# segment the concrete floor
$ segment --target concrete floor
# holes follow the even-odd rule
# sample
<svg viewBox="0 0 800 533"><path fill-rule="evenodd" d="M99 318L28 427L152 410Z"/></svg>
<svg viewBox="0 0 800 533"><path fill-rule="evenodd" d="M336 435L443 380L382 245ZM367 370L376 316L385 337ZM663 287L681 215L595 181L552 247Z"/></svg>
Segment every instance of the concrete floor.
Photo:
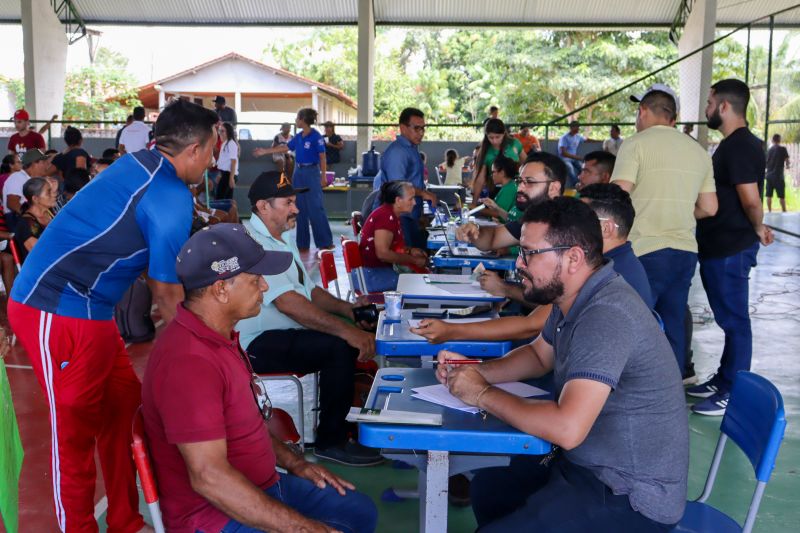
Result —
<svg viewBox="0 0 800 533"><path fill-rule="evenodd" d="M776 233L776 244L761 250L758 257L759 265L751 274L751 312L754 334L753 370L773 381L783 394L788 422L785 439L771 480L764 497L755 530L766 532L796 532L800 517L800 431L795 422L800 411L800 329L797 322L800 317L800 239ZM49 490L49 451L47 445L49 433L44 402L21 350L17 347L5 362L19 366L8 370L26 453L21 490L21 531L47 532L56 530ZM359 489L370 495L379 507L379 531L383 533L407 533L418 530L418 503L412 500L396 503L380 502L380 494L389 486L410 488L416 484L414 471L393 469L388 465L363 469L332 467L334 471L355 482ZM741 522L744 518L754 485L752 467L741 452L729 445L711 503ZM690 301L695 323L693 343L697 372L700 377L713 373L716 368L723 340L722 332L713 322L699 276L695 276ZM700 493L717 439L720 419L690 415L687 408L691 432L691 457L689 495L694 498ZM475 522L470 508L451 508L448 531L457 533L475 531ZM296 413L293 400L294 390L289 386L272 384L269 392L275 404ZM771 214L767 222L800 235L800 213L788 214ZM143 370L150 344L132 346L131 356L137 371ZM99 522L104 532L102 481L97 492ZM348 226L332 222L333 235L352 235ZM311 386L306 386L306 405L311 405ZM309 271L318 276L312 258L308 258ZM340 275L345 275L340 255L337 259ZM345 293L348 283L344 279L341 287ZM312 422L306 412L308 428Z"/></svg>

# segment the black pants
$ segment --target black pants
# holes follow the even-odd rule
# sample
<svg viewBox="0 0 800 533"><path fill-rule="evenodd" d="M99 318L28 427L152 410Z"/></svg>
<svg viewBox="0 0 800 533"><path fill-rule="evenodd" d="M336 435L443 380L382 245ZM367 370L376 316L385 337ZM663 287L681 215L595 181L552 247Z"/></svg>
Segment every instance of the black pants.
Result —
<svg viewBox="0 0 800 533"><path fill-rule="evenodd" d="M674 525L661 524L651 520L632 509L627 496L614 494L587 469L573 464L560 457L555 458L548 467L541 465L542 456L515 456L508 467L489 468L478 471L471 485L471 498L480 533L539 532L557 531L561 533L606 532L624 532L629 533L670 531Z"/></svg>
<svg viewBox="0 0 800 533"><path fill-rule="evenodd" d="M215 197L217 200L232 199L233 197L233 188L231 188L229 183L230 177L230 171L221 171L220 174L215 193Z"/></svg>
<svg viewBox="0 0 800 533"><path fill-rule="evenodd" d="M316 443L317 447L324 448L341 444L347 439L347 424L345 420L353 399L355 363L359 351L351 347L342 339L325 333L302 329L274 330L265 331L251 342L247 348L254 370L258 373L294 372L307 374L320 371L320 396L319 400L320 414Z"/></svg>

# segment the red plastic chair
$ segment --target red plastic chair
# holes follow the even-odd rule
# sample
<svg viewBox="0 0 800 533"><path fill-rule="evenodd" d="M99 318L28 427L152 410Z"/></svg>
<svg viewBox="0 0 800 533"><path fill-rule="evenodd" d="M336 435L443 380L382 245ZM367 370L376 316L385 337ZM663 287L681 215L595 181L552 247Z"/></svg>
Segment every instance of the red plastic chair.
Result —
<svg viewBox="0 0 800 533"><path fill-rule="evenodd" d="M356 241L358 241L363 224L363 214L359 211L353 211L351 214L350 223L353 230L354 237Z"/></svg>
<svg viewBox="0 0 800 533"><path fill-rule="evenodd" d="M380 304L384 304L384 298L382 293L370 293L364 289L368 289L364 276L363 269L363 262L358 243L352 240L342 239L342 245L343 255L346 271L349 277L351 288L347 295L347 299L350 299L351 294L357 296L365 296L371 303Z"/></svg>
<svg viewBox="0 0 800 533"><path fill-rule="evenodd" d="M136 469L139 475L144 496L156 533L165 533L165 530L161 514L155 477L153 472L145 439L144 422L141 407L135 413L132 425L132 441L131 446Z"/></svg>
<svg viewBox="0 0 800 533"><path fill-rule="evenodd" d="M298 418L296 427L298 427L300 436L298 440L298 444L301 452L304 451L305 439L305 414L302 382L300 380L306 374L286 372L288 373L278 373L256 374L261 381L291 381L295 386L297 395L296 400L298 411ZM312 433L315 434L318 420L318 409L315 407L319 397L318 392L318 373L313 374L315 406L313 410L313 426ZM291 417L287 412L285 415Z"/></svg>
<svg viewBox="0 0 800 533"><path fill-rule="evenodd" d="M341 299L340 288L338 282L338 273L336 267L334 254L332 250L322 250L318 252L319 263L319 267L322 285L327 291L329 288L329 284L333 282L336 292L337 297Z"/></svg>
<svg viewBox="0 0 800 533"><path fill-rule="evenodd" d="M21 268L21 263L19 254L16 243L13 238L8 240L10 250L16 266L17 274Z"/></svg>

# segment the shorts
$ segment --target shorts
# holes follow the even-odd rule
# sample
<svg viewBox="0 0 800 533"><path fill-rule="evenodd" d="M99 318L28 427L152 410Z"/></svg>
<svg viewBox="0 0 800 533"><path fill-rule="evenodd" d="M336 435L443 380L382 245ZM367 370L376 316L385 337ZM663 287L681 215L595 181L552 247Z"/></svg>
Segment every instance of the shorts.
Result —
<svg viewBox="0 0 800 533"><path fill-rule="evenodd" d="M785 199L785 181L783 173L768 173L766 177L766 197L771 199L774 191L779 199Z"/></svg>

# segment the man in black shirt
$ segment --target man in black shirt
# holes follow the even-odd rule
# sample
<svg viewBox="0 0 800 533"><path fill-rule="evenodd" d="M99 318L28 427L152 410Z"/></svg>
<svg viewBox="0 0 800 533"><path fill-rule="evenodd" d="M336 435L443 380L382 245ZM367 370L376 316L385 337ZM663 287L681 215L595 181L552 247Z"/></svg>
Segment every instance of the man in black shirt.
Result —
<svg viewBox="0 0 800 533"><path fill-rule="evenodd" d="M784 167L789 169L789 155L787 149L781 145L781 135L775 134L772 139L774 145L769 149L767 157L766 193L768 210L772 212L772 200L773 192L776 192L781 206L782 212L786 212L785 192L784 171Z"/></svg>
<svg viewBox="0 0 800 533"><path fill-rule="evenodd" d="M749 88L743 81L728 78L712 85L706 112L709 127L720 131L725 136L712 157L719 208L715 216L698 220L697 235L701 279L716 321L726 334L720 365L715 375L707 382L687 389L688 395L705 399L691 408L694 413L715 416L724 415L733 381L738 370L749 370L752 353L752 335L749 314L749 271L755 265L759 244L768 245L774 240L771 229L763 224L763 211L759 191L764 178L765 158L761 141L747 129L745 114L750 97Z"/></svg>
<svg viewBox="0 0 800 533"><path fill-rule="evenodd" d="M225 97L218 95L213 101L215 109L221 122L228 122L235 127L238 121L236 111L226 105L226 101Z"/></svg>
<svg viewBox="0 0 800 533"><path fill-rule="evenodd" d="M333 122L329 121L324 123L324 134L326 150L326 160L328 164L340 162L341 158L340 152L344 147L344 142L341 136L335 133L335 126Z"/></svg>

